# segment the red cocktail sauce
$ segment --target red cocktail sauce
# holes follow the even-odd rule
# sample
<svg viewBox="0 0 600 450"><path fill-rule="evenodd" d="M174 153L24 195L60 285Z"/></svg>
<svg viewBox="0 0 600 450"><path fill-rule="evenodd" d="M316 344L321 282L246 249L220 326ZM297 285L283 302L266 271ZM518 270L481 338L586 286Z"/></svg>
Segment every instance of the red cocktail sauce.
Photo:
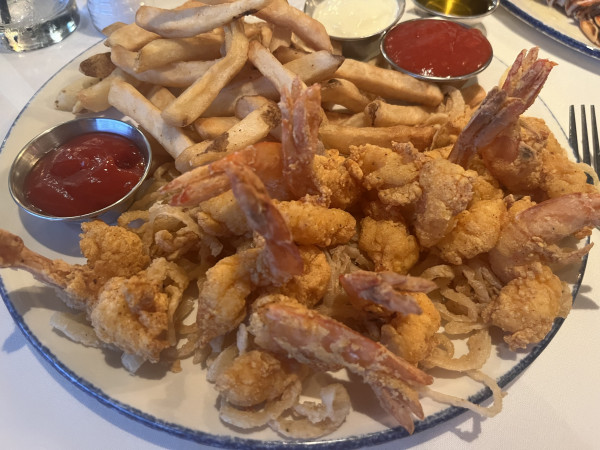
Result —
<svg viewBox="0 0 600 450"><path fill-rule="evenodd" d="M92 132L75 137L44 155L35 165L25 180L25 193L30 202L46 214L62 217L75 216L97 211L121 199L138 183L144 172L144 157L136 145L126 138L109 132Z"/></svg>
<svg viewBox="0 0 600 450"><path fill-rule="evenodd" d="M387 55L397 66L414 74L439 77L455 77L469 74L476 71L486 64L492 55L492 49L490 43L480 31L474 28L467 28L457 23L445 20L423 19L404 22L397 25L386 34L383 45L384 50Z"/></svg>

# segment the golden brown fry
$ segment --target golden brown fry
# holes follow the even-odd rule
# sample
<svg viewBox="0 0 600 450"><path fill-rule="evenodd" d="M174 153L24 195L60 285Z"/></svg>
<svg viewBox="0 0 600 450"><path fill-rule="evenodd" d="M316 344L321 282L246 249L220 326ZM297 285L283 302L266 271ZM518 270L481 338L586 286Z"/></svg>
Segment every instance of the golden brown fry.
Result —
<svg viewBox="0 0 600 450"><path fill-rule="evenodd" d="M299 49L288 46L282 46L273 51L274 56L284 65L292 61L300 58L305 56L309 53Z"/></svg>
<svg viewBox="0 0 600 450"><path fill-rule="evenodd" d="M163 117L167 123L176 126L186 126L202 115L219 93L243 67L247 60L248 50L248 41L243 28L243 22L238 20L225 27L228 44L227 54L215 64L199 79L187 89L170 105L163 112Z"/></svg>
<svg viewBox="0 0 600 450"><path fill-rule="evenodd" d="M268 4L270 0L238 0L234 2L216 5L210 5L176 10L164 9L148 6L141 6L136 13L136 23L146 30L155 32L164 37L191 37L201 33L205 33L225 25L242 16L253 13Z"/></svg>
<svg viewBox="0 0 600 450"><path fill-rule="evenodd" d="M386 127L398 125L416 125L421 124L435 120L439 121L447 118L447 114L437 114L436 120L436 108L424 106L408 105L396 105L390 104L382 100L375 100L367 105L365 109L365 114L369 121L369 126L382 127Z"/></svg>
<svg viewBox="0 0 600 450"><path fill-rule="evenodd" d="M111 106L108 100L108 95L111 85L114 80L120 80L125 81L137 87L141 84L141 82L130 76L117 67L108 77L93 85L85 89L82 89L77 95L78 100L73 110L77 112L84 110L95 112L100 112L109 109Z"/></svg>
<svg viewBox="0 0 600 450"><path fill-rule="evenodd" d="M412 103L421 104L429 106L436 106L442 102L443 98L443 94L440 89L436 84L418 80L410 76L394 70L381 68L364 62L350 59L346 59L334 76L337 78L342 78L350 81L354 84L361 90L375 94L388 99L400 100Z"/></svg>
<svg viewBox="0 0 600 450"><path fill-rule="evenodd" d="M392 142L396 142L400 143L409 142L413 144L418 150L426 150L431 144L436 128L432 126L411 126L399 125L392 127L367 127L359 128L332 124L328 124L321 127L319 131L319 135L326 149L336 149L343 154L348 154L351 146L357 146L365 144L371 144L383 147L391 147Z"/></svg>
<svg viewBox="0 0 600 450"><path fill-rule="evenodd" d="M314 50L325 50L333 53L333 48L328 34L324 26L319 22L298 9L288 4L286 0L272 0L268 6L255 13L255 16L279 27L290 30L298 36L304 42Z"/></svg>
<svg viewBox="0 0 600 450"><path fill-rule="evenodd" d="M272 35L269 46L269 50L272 52L282 47L289 47L291 44L292 35L292 31L288 28L282 27L277 25L273 25Z"/></svg>
<svg viewBox="0 0 600 450"><path fill-rule="evenodd" d="M154 85L146 94L146 98L155 106L159 109L163 109L167 106L175 99L175 95L165 87L157 85Z"/></svg>
<svg viewBox="0 0 600 450"><path fill-rule="evenodd" d="M123 47L131 51L136 51L138 50L153 40L158 39L160 36L144 29L133 23L120 27L112 32L105 41L105 45L111 48L118 45Z"/></svg>
<svg viewBox="0 0 600 450"><path fill-rule="evenodd" d="M461 93L463 97L465 104L472 108L476 107L482 102L486 95L486 91L481 85L477 84L473 84L468 86L461 89Z"/></svg>
<svg viewBox="0 0 600 450"><path fill-rule="evenodd" d="M175 161L177 169L183 172L199 166L207 164L216 160L228 153L243 149L264 139L272 129L280 124L281 120L281 113L276 103L272 101L268 101L259 108L251 112L231 128L211 141L207 142L202 142L186 149Z"/></svg>
<svg viewBox="0 0 600 450"><path fill-rule="evenodd" d="M286 68L275 58L271 52L257 41L252 41L249 46L248 57L253 64L261 73L264 76L270 80L280 94L286 90L291 91L292 83L296 76L292 71Z"/></svg>
<svg viewBox="0 0 600 450"><path fill-rule="evenodd" d="M140 49L137 55L133 68L134 72L143 72L147 70L162 67L171 63L180 61L211 60L217 59L221 57L221 47L223 43L223 36L217 33L208 33L190 38L157 39L150 42Z"/></svg>
<svg viewBox="0 0 600 450"><path fill-rule="evenodd" d="M80 63L79 69L84 75L97 78L105 78L110 75L116 66L111 62L110 52L105 52L103 53L95 54Z"/></svg>
<svg viewBox="0 0 600 450"><path fill-rule="evenodd" d="M261 108L268 103L272 103L272 101L262 96L245 96L237 99L234 110L235 115L239 120L244 118L254 111ZM279 124L269 130L269 134L275 138L276 140L280 142L282 137L281 125Z"/></svg>
<svg viewBox="0 0 600 450"><path fill-rule="evenodd" d="M180 129L169 125L165 123L161 116L161 111L130 84L120 80L115 80L111 85L108 97L109 103L122 113L130 117L151 134L165 149L174 159L187 148L195 143Z"/></svg>
<svg viewBox="0 0 600 450"><path fill-rule="evenodd" d="M144 71L139 73L134 70L137 54L122 47L117 45L112 48L111 57L113 63L127 73L139 80L168 87L180 87L187 88L211 69L215 65L218 60L206 61L177 61L161 67Z"/></svg>
<svg viewBox="0 0 600 450"><path fill-rule="evenodd" d="M353 112L362 112L371 100L368 96L363 93L352 83L348 80L333 78L322 84L321 89L321 100L326 105L328 104L332 106L339 105L344 107Z"/></svg>
<svg viewBox="0 0 600 450"><path fill-rule="evenodd" d="M256 95L265 97L271 100L278 100L279 94L276 88L266 77L262 76L248 81L241 81L232 83L224 88L219 94L210 106L204 113L205 116L225 116L232 115L235 102L241 97L246 95L251 96ZM285 68L290 70L298 76L307 85L327 79L333 74L342 63L344 58L340 56L334 55L326 51L320 51L305 55L284 65Z"/></svg>
<svg viewBox="0 0 600 450"><path fill-rule="evenodd" d="M229 116L227 117L216 117L198 118L193 124L194 128L202 140L211 140L226 132L237 124L241 120L234 116Z"/></svg>
<svg viewBox="0 0 600 450"><path fill-rule="evenodd" d="M122 22L115 22L111 24L102 29L101 32L107 37L119 29L124 27L128 25L127 24Z"/></svg>

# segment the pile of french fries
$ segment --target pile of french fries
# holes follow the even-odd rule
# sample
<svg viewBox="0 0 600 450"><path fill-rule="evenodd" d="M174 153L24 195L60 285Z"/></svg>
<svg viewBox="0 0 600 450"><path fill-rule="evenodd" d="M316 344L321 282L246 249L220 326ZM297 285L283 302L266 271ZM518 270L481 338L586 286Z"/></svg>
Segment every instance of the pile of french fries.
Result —
<svg viewBox="0 0 600 450"><path fill-rule="evenodd" d="M411 142L420 150L430 145L436 130L431 117L436 115L445 96L440 87L372 63L348 59L337 53L323 25L283 0L208 0L203 2L191 1L171 10L147 6L139 7L134 24L115 23L103 30L110 51L96 55L82 63L80 69L89 78L63 90L57 100L57 107L77 113L90 112L98 113L113 107L136 122L157 140L174 159L178 170L184 172L196 166L209 163L239 149L263 140L280 140L280 113L277 103L283 91L290 88L295 77L307 85L320 82L324 113L319 137L326 148L335 148L342 153L348 152L350 146L363 144L388 145L393 141Z"/></svg>

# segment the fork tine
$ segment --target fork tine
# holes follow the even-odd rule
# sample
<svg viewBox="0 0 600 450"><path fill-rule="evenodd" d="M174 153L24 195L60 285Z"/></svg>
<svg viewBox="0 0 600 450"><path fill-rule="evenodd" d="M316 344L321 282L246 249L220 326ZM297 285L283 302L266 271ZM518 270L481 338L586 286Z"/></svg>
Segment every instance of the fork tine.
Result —
<svg viewBox="0 0 600 450"><path fill-rule="evenodd" d="M577 132L577 127L575 118L574 105L570 105L569 110L569 143L575 154L579 163L581 161L581 157L579 151Z"/></svg>
<svg viewBox="0 0 600 450"><path fill-rule="evenodd" d="M592 139L594 162L593 166L596 173L600 175L600 145L598 135L598 130L595 112L595 107L593 104L590 108L591 112L592 132Z"/></svg>
<svg viewBox="0 0 600 450"><path fill-rule="evenodd" d="M581 104L581 136L582 134L581 140L582 146L583 162L591 166L591 157L588 136L588 130L586 113L585 106Z"/></svg>

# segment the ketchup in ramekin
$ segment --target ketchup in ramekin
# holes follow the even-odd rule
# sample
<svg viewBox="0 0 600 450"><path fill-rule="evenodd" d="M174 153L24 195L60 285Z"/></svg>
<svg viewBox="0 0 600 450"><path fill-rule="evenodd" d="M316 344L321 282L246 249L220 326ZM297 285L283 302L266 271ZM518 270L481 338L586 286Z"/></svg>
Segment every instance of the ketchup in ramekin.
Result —
<svg viewBox="0 0 600 450"><path fill-rule="evenodd" d="M145 162L142 152L131 140L117 134L106 132L89 132L73 138L44 155L35 165L25 179L24 192L29 201L44 213L59 217L78 216L100 210L120 200L138 183L144 174Z"/></svg>
<svg viewBox="0 0 600 450"><path fill-rule="evenodd" d="M387 60L398 69L426 79L437 78L460 78L477 73L485 68L491 60L493 54L491 45L481 31L452 21L432 19L418 19L399 23L387 32L382 42L381 49Z"/></svg>

